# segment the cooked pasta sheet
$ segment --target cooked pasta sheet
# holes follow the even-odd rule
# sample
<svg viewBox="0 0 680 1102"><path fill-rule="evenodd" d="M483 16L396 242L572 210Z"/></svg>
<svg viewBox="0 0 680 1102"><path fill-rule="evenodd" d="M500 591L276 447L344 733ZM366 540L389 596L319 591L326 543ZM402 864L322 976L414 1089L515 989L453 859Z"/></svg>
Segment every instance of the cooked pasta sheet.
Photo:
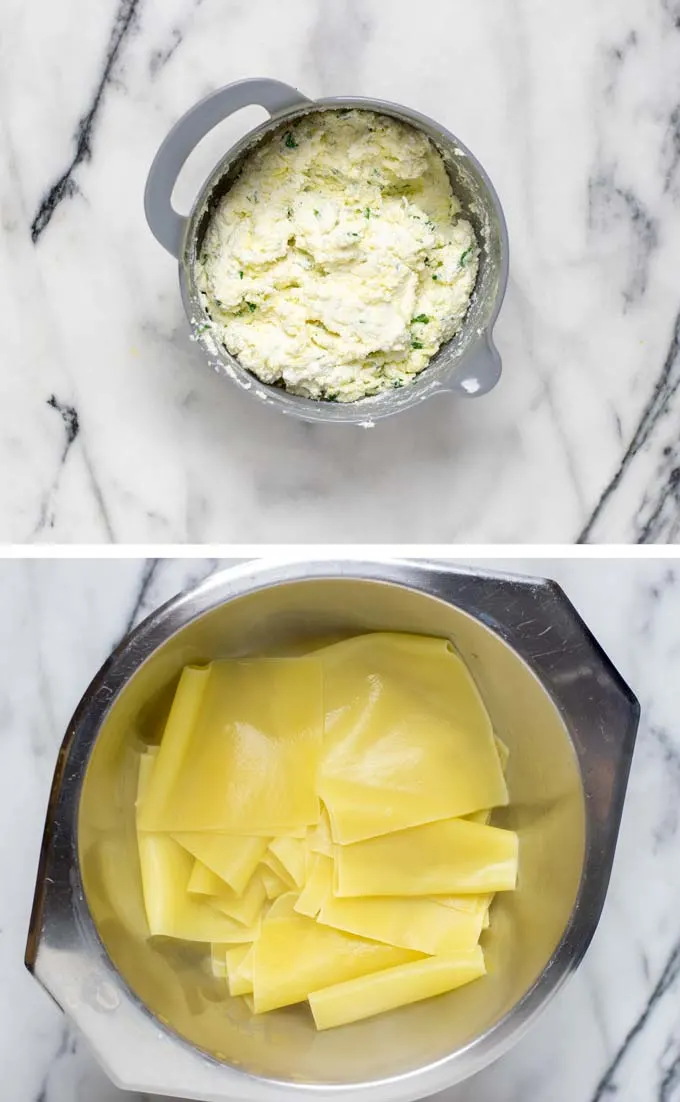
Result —
<svg viewBox="0 0 680 1102"><path fill-rule="evenodd" d="M516 885L518 846L517 836L514 832L455 818L336 848L334 890L339 897L398 895L413 896L456 893L471 894L513 890Z"/></svg>
<svg viewBox="0 0 680 1102"><path fill-rule="evenodd" d="M316 658L287 659L221 660L204 667L188 667L183 671L164 734L140 820L141 829L159 832L222 832L226 834L273 836L317 823L320 811L316 782L323 733L322 666Z"/></svg>
<svg viewBox="0 0 680 1102"><path fill-rule="evenodd" d="M489 717L468 669L447 640L385 633L359 636L316 653L324 668L326 721L319 790L330 817L333 840L344 844L437 820L507 804L508 796Z"/></svg>
<svg viewBox="0 0 680 1102"><path fill-rule="evenodd" d="M173 832L172 837L202 864L233 889L237 893L242 893L267 852L269 839L257 836L232 836L219 833L202 832Z"/></svg>
<svg viewBox="0 0 680 1102"><path fill-rule="evenodd" d="M518 839L514 833L488 824L494 808L509 802L504 776L509 751L497 737L468 670L447 640L378 632L327 647L298 658L217 661L183 670L159 746L140 756L136 826L148 936L207 943L205 963L225 997L242 998L251 1014L262 1014L307 1001L319 1030L342 1025L453 989L484 976L483 937L493 935L493 894L514 889L518 866Z"/></svg>
<svg viewBox="0 0 680 1102"><path fill-rule="evenodd" d="M199 895L189 892L189 883L194 867L194 860L188 852L167 834L150 832L139 829L140 814L153 770L154 760L153 755L144 755L140 762L137 803L138 813L138 845L144 900L150 936L163 936L198 942L239 943L252 940L259 934L260 916L256 912L249 926L222 913Z"/></svg>
<svg viewBox="0 0 680 1102"><path fill-rule="evenodd" d="M429 958L394 967L370 976L347 981L316 991L308 997L316 1025L319 1030L335 1027L369 1017L452 990L484 975L486 971L482 950L478 946L468 952Z"/></svg>
<svg viewBox="0 0 680 1102"><path fill-rule="evenodd" d="M312 992L331 984L371 973L418 958L419 954L387 944L348 935L342 931L318 923L293 911L295 896L290 896L290 911L270 912L265 919L261 934L253 948L253 986L255 1011L259 1013L302 1001Z"/></svg>

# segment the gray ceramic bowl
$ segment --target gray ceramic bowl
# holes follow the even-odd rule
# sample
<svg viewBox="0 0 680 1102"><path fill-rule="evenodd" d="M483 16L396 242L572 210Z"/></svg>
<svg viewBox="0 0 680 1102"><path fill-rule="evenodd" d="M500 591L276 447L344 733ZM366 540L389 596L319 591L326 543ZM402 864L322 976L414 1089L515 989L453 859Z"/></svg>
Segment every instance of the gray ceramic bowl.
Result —
<svg viewBox="0 0 680 1102"><path fill-rule="evenodd" d="M178 259L182 297L193 332L212 367L258 399L286 413L309 421L346 422L367 425L442 393L477 397L491 390L500 377L501 362L492 340L492 328L502 303L508 276L508 244L506 224L498 197L482 166L455 136L424 115L392 103L365 98L337 97L314 101L287 85L268 79L248 79L231 84L209 95L185 114L168 133L151 166L145 190L145 211L149 226L160 243ZM263 383L241 365L201 324L208 320L195 283L195 264L212 211L238 175L246 155L275 130L306 114L352 107L366 109L402 120L426 134L441 153L451 177L453 188L475 229L481 250L477 283L464 325L454 338L442 346L426 369L408 386L350 403L311 400ZM265 107L272 117L236 143L216 166L199 193L188 217L180 216L172 207L171 197L180 169L200 140L221 121L243 107L255 104Z"/></svg>

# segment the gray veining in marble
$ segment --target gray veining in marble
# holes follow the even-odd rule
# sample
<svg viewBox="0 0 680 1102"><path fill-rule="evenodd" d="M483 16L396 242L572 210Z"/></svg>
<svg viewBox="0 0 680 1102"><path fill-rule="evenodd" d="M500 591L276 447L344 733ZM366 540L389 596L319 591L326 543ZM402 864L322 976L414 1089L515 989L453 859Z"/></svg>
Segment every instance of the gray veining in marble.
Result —
<svg viewBox="0 0 680 1102"><path fill-rule="evenodd" d="M583 0L560 6L535 0L421 0L286 0L66 0L58 5L5 0L0 13L0 210L0 350L0 541L126 542L425 541L437 542L676 541L680 532L680 321L680 12L675 0ZM144 224L141 199L147 167L163 135L184 109L219 84L250 75L275 75L311 94L356 93L397 100L436 117L464 140L486 165L505 204L512 245L511 283L496 334L506 367L501 384L489 397L467 403L442 399L369 431L297 424L262 407L209 372L187 336L174 266ZM191 158L178 185L177 200L185 208L225 145L262 115L255 107L217 129Z"/></svg>
<svg viewBox="0 0 680 1102"><path fill-rule="evenodd" d="M680 737L675 670L680 662L680 567L667 561L491 561L483 565L557 578L641 701L642 718L610 889L600 926L583 965L522 1041L506 1057L474 1079L451 1092L445 1102L610 1102L676 1102L680 1095L680 878L678 872L680 797ZM0 837L0 1074L5 1102L142 1102L140 1096L119 1093L98 1069L84 1042L67 1027L61 1014L24 969L22 960L45 808L57 750L65 724L92 675L127 628L177 591L224 565L206 560L120 561L0 562L0 661L4 674L0 698Z"/></svg>

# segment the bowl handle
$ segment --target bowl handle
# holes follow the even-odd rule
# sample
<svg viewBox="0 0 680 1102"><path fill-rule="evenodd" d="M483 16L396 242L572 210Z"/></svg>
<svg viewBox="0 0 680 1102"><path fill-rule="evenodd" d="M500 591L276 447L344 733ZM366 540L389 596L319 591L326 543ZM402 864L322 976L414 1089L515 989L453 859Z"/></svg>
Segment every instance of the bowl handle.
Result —
<svg viewBox="0 0 680 1102"><path fill-rule="evenodd" d="M249 78L230 84L210 94L184 114L174 125L159 148L151 166L146 183L144 198L145 215L150 229L159 242L176 258L180 256L187 219L175 211L170 201L179 172L190 154L201 139L220 122L241 108L252 105L262 105L271 116L309 102L308 98L291 86L266 78Z"/></svg>
<svg viewBox="0 0 680 1102"><path fill-rule="evenodd" d="M470 398L478 397L486 394L495 387L500 377L502 369L501 359L493 341L493 335L487 330L466 354L457 372L444 385L444 389L458 395Z"/></svg>

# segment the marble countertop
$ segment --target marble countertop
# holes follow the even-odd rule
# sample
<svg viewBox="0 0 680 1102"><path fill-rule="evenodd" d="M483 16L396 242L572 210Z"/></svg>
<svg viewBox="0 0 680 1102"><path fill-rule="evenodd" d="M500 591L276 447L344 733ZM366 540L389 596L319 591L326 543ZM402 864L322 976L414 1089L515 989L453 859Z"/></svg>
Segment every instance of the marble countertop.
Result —
<svg viewBox="0 0 680 1102"><path fill-rule="evenodd" d="M0 469L0 541L234 542L343 541L475 542L674 541L679 535L680 328L678 266L680 239L680 6L677 0L576 0L561 8L535 0L428 0L416 6L409 0L116 0L29 4L5 0L0 17L1 162ZM435 117L467 143L490 172L505 206L511 239L511 277L496 336L505 366L500 386L476 402L440 399L370 430L303 425L271 412L207 370L188 334L178 292L176 267L143 222L142 195L147 168L158 145L180 113L216 86L250 75L271 75L314 95L357 94L396 100ZM176 199L184 210L223 149L263 114L251 107L204 140L180 178Z"/></svg>
<svg viewBox="0 0 680 1102"><path fill-rule="evenodd" d="M582 966L521 1042L498 1063L448 1094L446 1102L595 1102L616 1096L617 1102L675 1102L680 1096L680 969L678 852L680 793L680 735L676 681L670 671L679 658L680 570L661 561L490 561L484 565L556 577L640 699L642 718L610 889L598 931ZM0 772L0 1058L3 1084L13 1084L6 1102L144 1102L139 1095L121 1093L106 1080L86 1046L23 967L23 955L47 795L63 729L88 682L124 632L159 603L218 568L218 562L168 560L160 563L133 561L17 561L0 563L0 665L5 673L0 701L0 741L4 767Z"/></svg>

